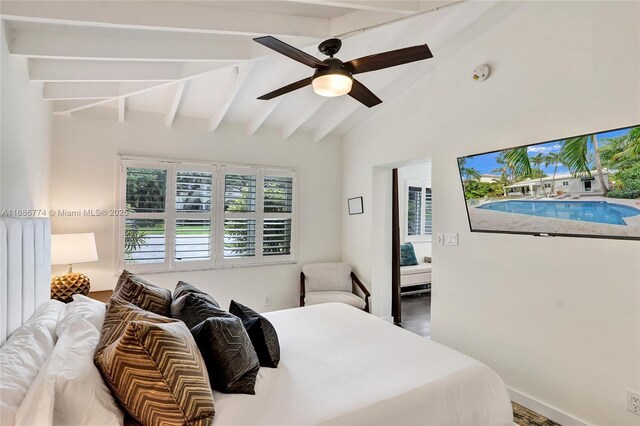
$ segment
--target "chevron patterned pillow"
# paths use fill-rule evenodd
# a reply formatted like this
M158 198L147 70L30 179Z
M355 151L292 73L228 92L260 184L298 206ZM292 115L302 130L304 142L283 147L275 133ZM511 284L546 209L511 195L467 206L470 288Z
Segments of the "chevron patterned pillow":
M143 311L117 298L108 307L101 341L105 346L99 346L94 361L113 393L130 415L143 425L210 425L215 413L212 393L205 363L191 334L183 322Z
M170 310L172 298L170 290L159 287L141 277L124 269L115 288L112 297L119 297L145 310L161 315L170 316Z
M106 305L106 311L101 331L100 339L96 349L96 354L100 352L105 346L109 345L119 338L123 333L128 323L132 321L143 321L155 323L164 323L176 321L176 320L144 310L137 306L119 297L111 297Z

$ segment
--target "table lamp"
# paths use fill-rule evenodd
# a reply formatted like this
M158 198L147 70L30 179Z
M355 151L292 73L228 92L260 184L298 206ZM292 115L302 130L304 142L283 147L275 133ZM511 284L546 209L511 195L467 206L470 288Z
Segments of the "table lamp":
M51 265L59 265L63 264L67 265L68 269L66 274L53 277L51 281L51 298L67 303L71 301L74 294L88 295L90 287L90 279L84 274L72 271L73 264L97 261L98 259L95 241L94 233L79 233L77 234L55 234L51 236Z

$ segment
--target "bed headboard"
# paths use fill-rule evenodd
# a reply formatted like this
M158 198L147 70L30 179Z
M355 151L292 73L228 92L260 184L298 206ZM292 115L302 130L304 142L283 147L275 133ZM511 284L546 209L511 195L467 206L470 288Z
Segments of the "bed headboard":
M48 219L40 218L0 218L0 345L2 345L10 334L28 320L39 306L50 298L50 224Z

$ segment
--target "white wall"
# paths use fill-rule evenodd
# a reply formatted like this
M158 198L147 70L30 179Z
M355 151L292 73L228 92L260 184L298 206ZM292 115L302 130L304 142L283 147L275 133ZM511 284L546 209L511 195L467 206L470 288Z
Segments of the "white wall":
M303 263L322 261L339 261L341 257L341 146L334 140L316 144L306 135L296 135L289 140L282 140L276 130L262 129L253 137L247 137L245 128L224 123L215 133L207 132L205 121L179 118L171 128L165 127L158 115L132 111L127 113L128 121L121 124L113 120L57 116L54 123L54 140L52 180L52 209L80 209L115 208L117 154L277 166L297 167L299 187L298 221L299 264L154 274L146 276L151 280L172 290L179 279L187 281L208 291L225 307L232 297L259 310L281 309L298 305L299 272ZM111 289L115 283L114 256L115 220L111 218L56 218L52 220L54 233L96 232L99 262L77 265L76 269L87 274L92 279L92 290ZM264 295L272 295L272 305L263 307Z
M474 36L472 40L403 95L382 105L370 118L346 136L344 151L344 198L363 194L366 212L390 205L390 166L416 158L432 158L434 202L434 233L459 232L460 247L433 246L432 338L481 360L497 370L509 387L589 423L605 425L640 425L640 417L625 411L625 389L640 390L640 243L635 241L559 238L470 233L456 166L456 156L635 124L640 121L640 4L636 2L528 2ZM356 217L343 215L343 259L356 265L359 274L372 281L374 313L385 318L390 314L390 218L374 212ZM469 78L475 66L486 61L492 66L492 76L481 84Z
M29 82L27 60L21 57L14 57L9 54L3 21L0 21L0 47L1 51L0 66L1 83L0 124L1 129L0 140L0 209L47 209L49 201L49 184L51 129L52 115L48 105L42 101L42 84Z

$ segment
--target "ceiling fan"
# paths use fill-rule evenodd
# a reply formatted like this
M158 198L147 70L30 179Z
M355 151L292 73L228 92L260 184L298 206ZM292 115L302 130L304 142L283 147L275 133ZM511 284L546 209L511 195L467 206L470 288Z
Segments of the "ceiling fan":
M379 98L361 83L354 79L353 75L396 66L434 57L426 44L371 55L345 62L333 57L342 47L342 40L335 38L327 39L318 46L319 51L329 58L321 60L271 36L254 38L255 41L275 51L301 63L315 69L313 76L301 80L290 84L259 97L260 100L268 100L312 84L314 92L322 96L333 97L347 94L361 103L370 108L382 102Z

